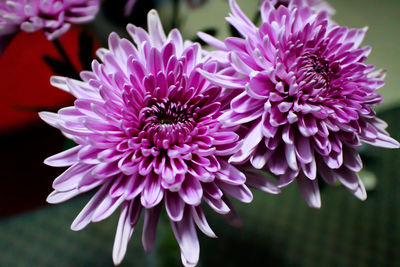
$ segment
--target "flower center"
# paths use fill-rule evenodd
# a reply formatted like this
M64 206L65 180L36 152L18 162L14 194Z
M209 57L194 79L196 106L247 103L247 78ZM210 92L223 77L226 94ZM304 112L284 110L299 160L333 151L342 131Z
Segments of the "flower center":
M299 68L297 73L297 77L298 81L302 81L302 92L313 96L314 94L322 89L328 89L333 75L333 73L330 67L329 61L326 60L314 54L306 52L298 60L298 64Z
M156 99L151 99L146 107L142 111L142 129L146 134L147 138L153 142L158 148L167 148L171 145L176 144L183 144L188 136L189 136L194 127L195 122L193 117L194 111L193 106L189 106L186 104L182 104L178 102L174 102L167 99L160 100Z
M149 117L152 117L152 119L162 125L170 125L177 124L180 122L185 122L188 118L188 114L187 116L186 111L187 107L179 104L167 101L167 102L156 103L151 106L147 113Z

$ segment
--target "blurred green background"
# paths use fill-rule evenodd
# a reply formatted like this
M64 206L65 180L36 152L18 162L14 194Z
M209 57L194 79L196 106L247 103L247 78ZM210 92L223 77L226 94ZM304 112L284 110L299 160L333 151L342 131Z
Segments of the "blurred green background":
M243 221L243 228L232 228L219 216L208 209L207 216L211 226L220 238L211 240L200 233L201 251L199 266L207 267L212 266L400 266L400 151L369 148L363 152L363 159L367 170L376 176L376 184L368 193L368 199L364 202L359 201L342 187L323 187L322 192L322 207L319 211L308 208L294 185L287 187L279 197L256 192L251 206L235 202ZM0 220L0 266L113 266L111 257L114 236L118 218L117 213L103 222L92 224L80 232L74 232L69 229L70 224L89 199L88 195L56 206L49 206ZM386 101L378 109L380 117L390 123L389 131L395 139L400 140L400 95L397 91L397 86L400 82L400 0L336 0L329 3L337 10L334 19L340 24L352 27L370 26L364 44L374 47L368 62L387 70L387 84L380 92ZM152 255L145 254L141 246L141 222L137 227L129 246L126 257L121 266L147 267L181 266L179 250L165 215L159 223L156 248ZM219 37L226 36L229 31L224 19L228 12L227 0L209 0L207 4L197 9L190 9L184 6L181 14L183 18L182 29L185 38L192 38L197 31L217 27ZM249 17L254 17L259 0L237 0ZM168 21L171 9L165 5L160 11L163 20Z

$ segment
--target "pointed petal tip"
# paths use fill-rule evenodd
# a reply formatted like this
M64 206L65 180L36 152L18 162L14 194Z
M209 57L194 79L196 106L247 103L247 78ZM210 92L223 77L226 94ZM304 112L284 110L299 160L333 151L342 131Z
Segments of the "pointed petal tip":
M318 193L312 196L310 196L306 199L307 205L311 208L316 209L320 209L322 205L321 200L321 198L319 192Z
M183 253L181 251L181 258L182 264L186 267L195 267L197 264L197 262L191 262L187 259L185 257Z
M357 189L353 191L352 190L352 194L358 198L359 200L364 201L367 199L367 193L363 183L362 182L360 178L359 179L359 185Z
M123 255L122 257L118 255L115 255L115 257L113 253L113 264L116 266L120 265L123 259Z
M298 186L301 194L308 205L309 207L317 209L321 208L321 198L317 180L311 180L306 177L302 174L303 175L298 176L296 180L297 180Z
M58 114L56 113L44 111L42 111L38 113L39 117L48 124L54 127L56 127L58 119Z
M73 231L79 231L83 229L84 227L81 226L76 223L75 222L75 221L71 224L70 229Z
M135 33L136 26L130 23L128 25L127 23L126 30L130 33Z
M359 200L364 201L367 199L367 194L359 194L359 195L355 193L355 195Z
M54 194L57 192L55 191L54 191L48 195L46 199L46 203L47 202L51 204L56 204L58 203L54 197Z
M400 148L400 144L397 140L393 139L393 147L390 148L395 149L396 149Z
M251 186L254 188L270 194L274 194L276 195L281 193L281 191L279 187L278 186L274 187L258 186L260 187L255 186Z
M321 201L317 202L311 202L307 203L310 208L316 209L320 209L321 207Z
M237 7L237 4L235 0L229 0L229 4L231 8L236 5Z
M153 17L151 16L159 17L158 13L156 9L151 9L148 13L148 17Z

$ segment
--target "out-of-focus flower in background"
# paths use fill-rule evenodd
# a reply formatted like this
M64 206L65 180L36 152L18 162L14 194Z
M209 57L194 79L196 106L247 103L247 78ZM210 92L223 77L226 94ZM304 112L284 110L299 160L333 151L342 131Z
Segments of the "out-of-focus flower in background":
M279 178L279 187L284 187L296 179L302 194L309 206L319 208L321 203L317 177L317 173L330 185L337 179L357 197L363 200L367 197L364 187L357 173L363 166L356 149L362 142L376 146L390 148L398 148L399 144L385 130L387 124L377 118L372 107L382 102L381 96L374 91L384 86L384 71L374 71L374 66L365 63L371 47L360 47L367 29L350 29L336 25L329 18L326 12L314 13L305 1L291 1L287 7L283 6L275 7L275 2L264 1L261 8L262 24L258 29L242 12L234 0L230 4L232 13L227 19L239 32L244 37L240 38L231 37L222 42L206 34L199 34L204 40L220 50L218 60L229 62L239 75L235 77L201 71L204 76L217 85L229 88L238 93L231 103L231 109L223 114L221 119L225 125L233 126L244 125L249 128L240 151L230 158L231 163L242 164L249 160L254 168L267 170Z
M49 203L59 203L99 186L97 192L71 225L73 230L80 230L90 223L106 219L121 205L121 212L114 244L113 259L116 264L122 261L135 226L144 208L145 212L142 240L146 252L153 250L158 219L163 205L166 209L172 228L181 250L182 261L185 266L195 266L199 257L199 243L194 224L208 236L215 237L206 220L201 205L202 200L233 223L237 223L238 217L227 196L231 196L248 204L253 196L245 184L246 176L228 162L229 156L238 151L241 144L234 128L223 126L218 119L227 103L226 96L219 86L215 86L199 74L198 68L212 74L218 71L218 63L202 57L201 47L197 43L183 42L180 32L174 28L166 37L157 13L154 10L148 13L148 33L141 28L128 24L128 31L137 46L125 39L121 39L113 32L109 38L109 49L100 49L97 54L104 63L94 61L92 65L93 71L81 72L82 81L61 77L52 77L52 84L73 94L77 99L74 106L61 109L58 113L41 112L41 118L58 129L75 142L77 146L49 158L44 162L51 166L71 166L52 183L55 190L48 198ZM271 193L278 193L279 189L268 183Z
M71 24L85 23L93 20L99 9L99 0L15 0L0 0L0 55L14 35L20 30L27 32L35 32L42 29L48 40L52 40L58 38L70 28Z
M124 9L124 15L127 16L131 13L137 1L138 0L127 0L127 2Z

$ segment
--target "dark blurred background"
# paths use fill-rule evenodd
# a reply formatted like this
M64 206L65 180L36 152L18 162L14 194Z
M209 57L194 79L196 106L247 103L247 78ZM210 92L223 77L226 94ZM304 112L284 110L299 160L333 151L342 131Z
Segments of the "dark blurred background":
M46 204L45 199L51 191L51 182L64 170L45 166L43 160L70 145L58 130L46 125L38 119L37 112L41 110L54 110L72 103L73 97L49 85L49 77L57 71L57 66L44 62L43 57L60 58L55 47L40 32L33 34L20 33L12 42L0 59L0 141L1 151L0 160L2 185L0 189L0 266L112 266L111 252L118 218L117 214L102 222L93 224L77 234L69 229L70 224L91 196L86 195L56 206ZM361 174L368 188L368 199L364 202L359 201L342 187L323 187L322 192L322 209L314 210L307 207L295 186L288 186L279 197L256 192L254 201L250 206L235 202L243 221L243 228L228 227L224 220L208 209L207 217L219 239L210 239L199 233L201 244L200 266L400 266L400 151L379 149L369 147L362 150L365 169ZM178 1L140 0L129 17L123 17L124 0L108 0L103 3L103 9L93 23L71 29L60 41L77 69L87 69L88 65L82 58L81 43L94 49L106 43L106 36L113 30L125 35L125 25L129 22L139 25L145 25L147 10L157 8L167 30L175 25L181 29L186 39L194 39L197 31L203 30L214 33L221 38L229 34L229 28L223 19L228 13L227 0L209 0L203 5L182 0L177 11L173 6ZM400 94L397 89L400 79L400 0L337 0L329 2L336 10L335 20L340 24L355 27L370 26L364 44L373 46L369 62L387 70L387 84L380 92L386 102L377 109L379 116L388 122L391 135L400 141ZM149 255L145 254L141 246L141 222L137 227L128 249L127 255L121 266L180 266L179 250L165 215L159 225L155 252ZM242 0L238 3L250 17L254 16L259 0ZM84 54L93 59L93 51L89 49ZM180 15L174 20L174 14Z

